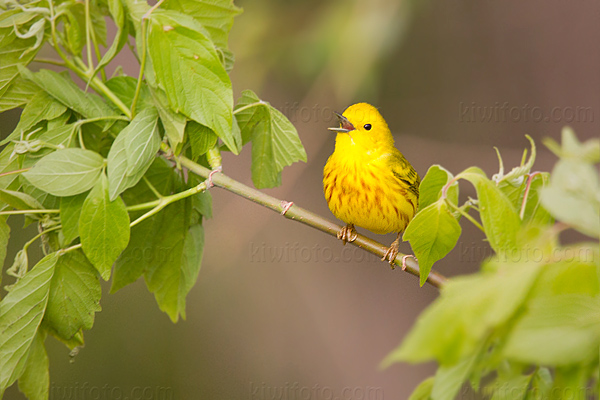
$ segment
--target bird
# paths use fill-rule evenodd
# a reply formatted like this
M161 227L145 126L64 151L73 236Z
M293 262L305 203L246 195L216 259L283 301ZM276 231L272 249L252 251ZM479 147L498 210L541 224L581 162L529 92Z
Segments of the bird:
M377 234L397 233L396 239L385 252L382 261L388 260L393 270L401 235L418 210L420 177L410 163L395 146L393 137L388 125L376 107L366 103L358 103L348 107L342 114L335 112L339 122L339 127L330 127L329 130L337 133L335 141L335 150L329 158L323 170L323 190L329 208L335 217L347 223L336 235L344 244L355 241L357 237L355 226L361 227Z

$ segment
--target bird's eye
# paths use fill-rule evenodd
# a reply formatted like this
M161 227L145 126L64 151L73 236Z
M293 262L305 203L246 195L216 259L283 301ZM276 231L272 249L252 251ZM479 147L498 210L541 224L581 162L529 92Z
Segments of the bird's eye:
M371 124L365 124L364 127L365 130L371 130L372 126Z

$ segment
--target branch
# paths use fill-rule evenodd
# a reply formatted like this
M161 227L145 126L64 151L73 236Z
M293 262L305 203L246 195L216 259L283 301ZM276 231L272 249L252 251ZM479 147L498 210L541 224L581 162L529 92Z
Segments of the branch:
M289 219L305 224L335 237L342 227L339 225L327 220L316 214L297 206L281 200L249 187L225 175L218 170L212 171L181 155L178 159L182 165L195 174L206 179L210 177L212 184L245 198L279 213ZM352 244L380 257L384 255L387 249L384 245L359 234L357 238ZM433 286L439 288L443 286L447 279L443 276L435 272L431 272L428 277L427 282ZM419 278L419 269L418 264L412 257L406 260L406 271ZM398 266L402 266L402 258L406 255L399 252L394 263ZM163 143L161 148L168 154L172 154L167 145Z

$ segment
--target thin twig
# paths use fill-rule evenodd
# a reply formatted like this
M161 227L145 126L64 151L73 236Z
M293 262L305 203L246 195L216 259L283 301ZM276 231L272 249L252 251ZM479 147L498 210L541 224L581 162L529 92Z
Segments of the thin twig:
M295 205L289 207L288 203L247 186L225 175L221 171L214 172L181 155L179 159L182 165L195 174L206 179L211 175L211 179L214 185L245 198L279 213L287 209L283 216L289 219L305 224L335 237L341 228L338 224L331 222L314 213ZM352 244L380 257L386 252L387 247L380 243L359 234ZM438 273L431 271L426 282L440 289L448 279ZM406 263L406 271L418 277L420 276L418 263L413 259L408 259ZM402 266L403 253L398 253L395 262L397 266ZM166 153L170 150L167 145L163 143L162 148Z

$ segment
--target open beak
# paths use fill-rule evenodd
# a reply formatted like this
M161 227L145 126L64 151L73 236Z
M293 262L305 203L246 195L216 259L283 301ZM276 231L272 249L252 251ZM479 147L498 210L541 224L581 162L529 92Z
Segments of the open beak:
M334 112L335 114L338 118L340 122L340 127L332 127L328 128L328 130L338 132L347 133L353 130L355 130L355 128L349 120L341 114L336 112Z

